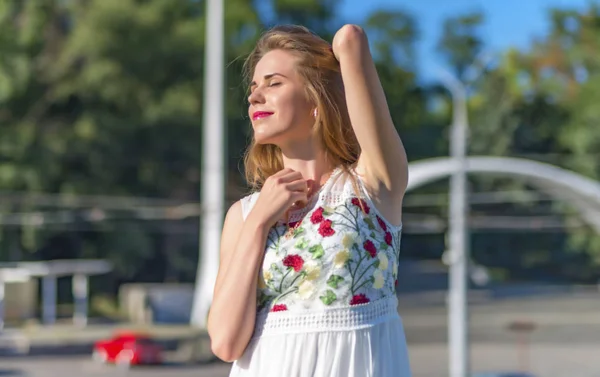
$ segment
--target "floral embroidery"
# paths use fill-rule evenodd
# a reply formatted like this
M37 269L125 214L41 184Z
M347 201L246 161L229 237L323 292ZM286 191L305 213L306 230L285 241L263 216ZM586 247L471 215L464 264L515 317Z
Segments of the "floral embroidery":
M284 266L293 268L295 272L299 272L302 268L304 263L304 260L298 255L287 255L283 260L283 264Z
M365 200L364 199L360 199L355 197L351 199L351 203L356 206L364 210L365 214L367 214L367 216L370 212L370 209Z
M320 208L317 208L313 213L310 218L310 220L313 224L317 224L322 222L324 218L323 219L323 214L324 210L321 206Z
M320 224L318 231L318 232L321 236L326 237L332 236L335 232L331 226L333 221L329 220L323 220Z
M386 244L389 244L387 245L392 246L392 236L390 232L386 232L384 240L385 240Z
M276 306L275 304L271 310L273 312L285 311L288 310L286 305L284 304L277 304Z
M380 226L382 229L382 230L387 232L387 226L383 220L382 220L380 216L376 216L377 221Z
M357 305L364 304L370 302L369 298L367 298L365 294L358 294L353 296L350 302L350 305Z
M261 272L258 282L258 310L267 310L274 312L294 310L296 307L302 310L323 306L337 306L365 304L395 294L398 270L397 261L400 238L400 230L391 226L374 210L368 206L366 200L349 195L346 199L332 207L319 203L299 221L288 224L294 228L290 232L285 225L274 226L270 231Z
M375 246L371 240L366 240L363 245L364 249L368 252L371 257L373 258L376 256L377 252Z

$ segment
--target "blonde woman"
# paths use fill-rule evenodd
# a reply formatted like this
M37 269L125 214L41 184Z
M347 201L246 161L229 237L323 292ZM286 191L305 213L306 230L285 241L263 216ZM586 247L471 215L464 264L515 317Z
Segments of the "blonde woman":
M254 133L245 161L247 179L255 192L233 205L227 213L222 236L220 266L208 323L213 352L222 360L234 362L230 377L361 377L382 376L409 377L410 373L404 330L397 309L395 289L400 242L402 201L407 184L407 159L402 142L392 122L384 94L369 50L367 37L360 27L346 24L335 35L332 45L300 26L278 26L264 34L246 61L249 82L249 113Z

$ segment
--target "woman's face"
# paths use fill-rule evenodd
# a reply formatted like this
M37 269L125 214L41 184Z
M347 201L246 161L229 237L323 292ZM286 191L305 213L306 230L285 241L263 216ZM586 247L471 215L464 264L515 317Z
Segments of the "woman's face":
M304 80L297 72L296 64L297 58L290 53L282 50L273 50L264 55L256 66L250 88L249 105L248 113L252 123L255 139L258 144L273 144L281 146L298 141L303 141L311 137L311 130L315 121L315 107L309 100L306 95Z

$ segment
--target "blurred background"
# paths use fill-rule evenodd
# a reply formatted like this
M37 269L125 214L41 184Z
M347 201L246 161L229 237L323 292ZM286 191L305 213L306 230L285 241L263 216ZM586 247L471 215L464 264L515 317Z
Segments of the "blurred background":
M205 92L206 2L199 0L0 0L0 274L4 324L0 339L0 375L62 376L68 361L80 376L112 374L110 367L91 365L90 355L94 341L111 335L116 328L140 328L158 338L175 361L165 367L143 370L143 375L227 376L228 366L211 359L203 331L189 325L199 258L202 204L203 127L226 127L224 209L250 191L243 180L242 155L251 135L241 71L243 61L262 31L278 23L297 23L307 26L329 41L344 23L357 23L366 29L393 118L413 166L449 156L455 102L446 79L452 75L465 86L468 117L468 155L498 157L489 164L483 159L468 177L469 283L471 362L473 376L503 376L502 372L528 372L537 377L600 377L600 3L588 0L260 0L225 0L225 125L204 123ZM438 173L416 185L406 196L399 293L415 377L448 377L447 323L449 170L440 165Z

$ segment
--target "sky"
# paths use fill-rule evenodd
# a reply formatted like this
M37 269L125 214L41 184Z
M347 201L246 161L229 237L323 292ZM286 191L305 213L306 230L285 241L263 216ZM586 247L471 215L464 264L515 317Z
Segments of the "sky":
M542 37L549 29L549 8L565 8L586 9L592 2L600 5L600 0L367 0L342 0L339 11L341 17L349 22L360 24L364 17L376 9L397 9L406 11L417 18L421 36L417 46L418 63L420 78L426 81L435 80L439 73L439 69L444 67L444 62L436 52L436 44L441 34L443 21L447 17L461 14L475 10L480 10L484 13L485 23L482 29L483 35L487 48L491 53L504 51L508 48L513 47L525 49L537 37Z

